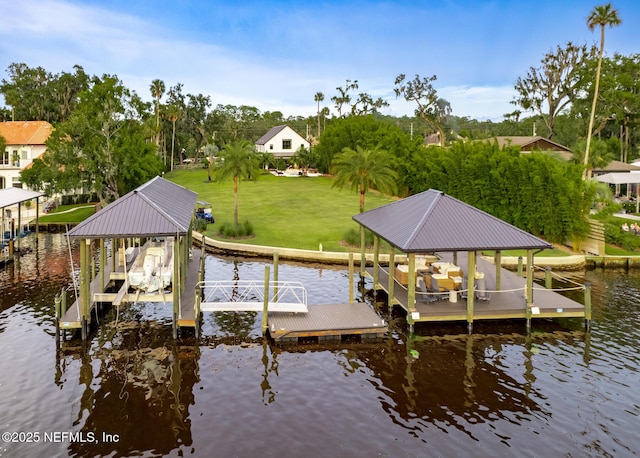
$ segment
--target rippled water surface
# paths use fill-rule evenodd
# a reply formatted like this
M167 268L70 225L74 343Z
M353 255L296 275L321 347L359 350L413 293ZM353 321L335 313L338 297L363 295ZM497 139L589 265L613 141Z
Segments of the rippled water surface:
M524 335L524 322L476 324L474 336L467 336L463 325L420 325L413 339L408 339L402 314L389 316L385 305L372 304L393 328L388 338L379 343L346 342L330 345L312 343L282 348L261 340L260 313L205 313L202 339L186 332L176 343L171 336L170 305L135 303L117 315L108 312L85 346L78 338L70 339L56 353L53 300L60 287L70 282L69 254L62 235L40 235L40 242L18 264L0 269L0 432L40 433L38 443L0 442L0 456L346 456L637 456L640 445L640 271L596 270L571 274L577 280L592 283L593 321L590 334L585 333L581 320L534 322L531 336ZM341 267L282 263L279 278L304 282L311 304L347 302L349 295L348 271ZM265 262L207 256L207 279L263 279ZM356 291L356 300L372 301L368 296Z

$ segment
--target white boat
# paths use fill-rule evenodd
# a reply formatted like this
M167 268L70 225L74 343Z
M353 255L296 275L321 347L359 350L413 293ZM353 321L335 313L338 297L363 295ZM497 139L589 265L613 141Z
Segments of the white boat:
M161 242L150 242L141 249L128 274L128 280L130 286L148 293L150 293L165 289L171 284L173 275L173 239L169 239Z

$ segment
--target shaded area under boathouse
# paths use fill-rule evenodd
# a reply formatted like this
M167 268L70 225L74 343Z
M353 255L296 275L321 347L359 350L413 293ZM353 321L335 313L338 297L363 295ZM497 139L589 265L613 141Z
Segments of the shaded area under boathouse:
M38 229L39 199L45 193L19 188L13 187L0 190L0 265L12 262L14 257L15 252L20 252L20 245L21 239L24 234L23 229L23 225L22 210L26 203L35 199L36 203L35 210L36 223L35 228L37 234ZM17 206L17 215L11 213L11 209Z
M364 236L361 251L361 275L372 275L375 289L387 291L389 309L398 304L406 311L408 324L413 328L415 322L466 321L471 333L474 320L509 319L525 319L529 331L532 318L584 317L588 329L591 315L588 285L578 285L575 289L585 290L585 306L553 291L534 287L533 276L535 266L534 255L545 249L552 248L551 244L493 216L437 190L429 190L352 217L363 230L368 229L374 234L373 267L366 270ZM526 250L526 278L501 268L501 254L503 250ZM388 270L379 264L380 239L386 241L390 247ZM493 264L477 255L484 251L495 252ZM400 264L395 261L397 252L406 254Z
M99 303L109 303L116 308L127 302L163 302L172 306L174 337L179 327L181 294L185 288L189 259L193 213L197 194L160 177L156 177L112 203L73 228L68 233L69 238L79 241L80 261L80 271L73 304L67 310L66 299L60 299L56 305L57 330L80 329L84 341ZM107 241L110 240L111 256L107 256Z

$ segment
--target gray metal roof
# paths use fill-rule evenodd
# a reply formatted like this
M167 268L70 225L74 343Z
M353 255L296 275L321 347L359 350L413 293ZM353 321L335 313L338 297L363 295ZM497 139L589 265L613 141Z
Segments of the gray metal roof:
M287 125L279 125L281 126L276 126L272 128L265 134L256 141L256 145L263 145L276 135L281 131L287 127Z
M520 229L465 203L443 193L432 189L354 216L353 219L405 253L412 253L491 250L552 248L551 244Z
M11 206L21 202L27 201L44 195L44 193L29 190L20 188L11 187L11 188L4 189L0 190L0 208Z
M160 177L156 177L151 180L101 210L69 231L70 237L87 238L110 238L185 235L188 231L193 215L197 194L185 188Z

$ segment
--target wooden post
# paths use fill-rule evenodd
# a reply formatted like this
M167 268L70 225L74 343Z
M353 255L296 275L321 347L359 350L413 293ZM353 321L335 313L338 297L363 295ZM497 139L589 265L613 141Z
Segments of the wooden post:
M200 315L201 311L200 310L201 296L200 287L196 287L194 295L195 299L194 307L195 307L194 313L194 317L195 323L194 323L196 338L200 338Z
M584 286L585 286L584 296L585 308L585 328L588 333L590 330L590 323L592 318L591 295L591 287L589 282L586 282Z
M349 303L352 304L354 303L354 259L353 252L349 252Z
M533 300L533 251L528 248L527 253L526 280L526 304L525 308L526 324L526 329L528 335L531 330L531 323Z
M413 311L415 311L415 304L416 306L415 298L416 296L415 291L416 285L415 262L415 253L408 253L408 266L407 289L408 293L407 302L407 310L409 314Z
M57 344L60 340L60 329L61 307L61 298L59 294L55 296L54 304L55 310L55 336L56 342Z
M545 288L548 289L552 289L552 270L550 266L545 267Z
M174 237L173 252L173 262L174 266L172 282L173 320L173 335L174 339L177 339L178 333L178 323L180 311L180 303L181 277L182 273L180 271L182 266L180 246L178 236Z
M82 239L80 242L80 306L81 313L80 314L82 326L81 332L83 341L87 339L87 330L86 328L90 322L90 288L88 255L90 239Z
M360 274L361 278L364 278L366 271L366 241L365 228L361 224L360 228L361 250L360 270Z
M391 314L392 308L393 310L394 291L395 282L394 278L395 264L395 248L391 247L389 258L389 263L388 270L389 268L388 289L388 303L389 313Z
M496 267L496 291L500 291L501 289L501 274L502 270L501 263L501 259L502 255L501 250L497 250L494 255L494 260Z
M278 275L279 269L279 254L278 252L274 252L273 256L274 274L273 272L274 278L274 301L277 301L278 289L279 273Z
M457 266L458 264L458 253L459 252L455 251L453 253L453 264Z
M265 266L264 279L264 293L263 308L262 325L262 329L263 335L266 335L268 328L268 315L269 293L269 288L270 270L269 265Z
M66 314L67 308L67 297L66 290L62 289L61 292L61 304L60 317L62 317Z
M468 268L467 285L468 289L467 296L467 317L468 331L470 334L473 324L474 307L475 287L476 258L476 251L469 251L468 254Z
M105 280L106 262L106 258L105 241L103 237L100 240L100 268L99 266L100 272L100 276L99 291L102 293L105 289Z
M519 256L518 259L518 265L517 272L519 277L522 277L523 275L523 260L522 256Z
M374 294L374 296L379 282L379 258L380 240L379 236L375 235L374 238L374 249L373 272Z

